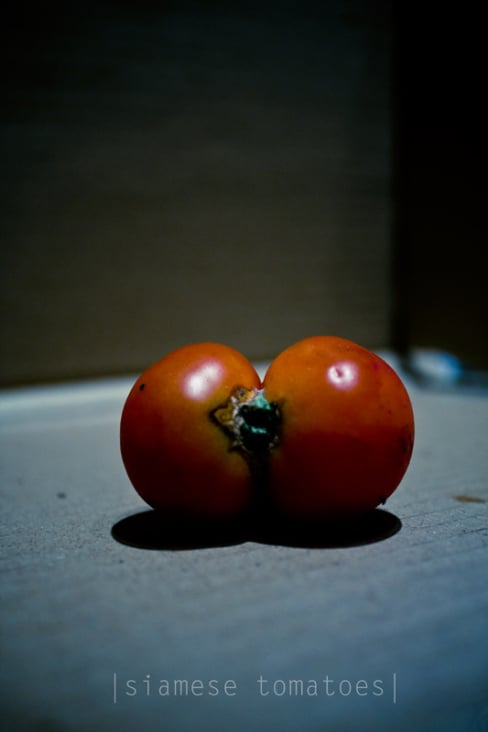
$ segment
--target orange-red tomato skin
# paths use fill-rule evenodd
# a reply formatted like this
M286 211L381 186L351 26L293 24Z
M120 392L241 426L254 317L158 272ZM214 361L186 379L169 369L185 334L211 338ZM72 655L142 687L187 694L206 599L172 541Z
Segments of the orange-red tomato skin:
M414 437L414 416L408 393L396 372L378 356L353 342L333 336L319 336L305 339L284 350L271 364L262 383L250 362L236 350L216 343L198 343L175 350L146 370L137 380L127 398L121 417L120 442L123 461L134 488L149 505L161 511L195 517L239 517L251 507L264 506L277 514L306 519L343 517L364 513L384 502L399 485L411 459Z
M268 400L279 402L282 414L282 433L279 447L270 453L269 470L270 499L275 507L285 513L309 518L359 513L372 509L387 499L400 483L410 461L414 437L414 420L412 406L406 389L394 370L380 357L350 341L332 336L320 336L302 340L285 350L272 362L264 380L264 394Z
M137 491L146 502L155 509L210 517L233 516L242 512L250 500L252 492L251 478L246 460L239 452L232 449L228 438L211 420L211 412L227 400L230 392L240 385L250 389L260 387L259 377L248 360L232 348L214 343L199 343L177 349L150 367L139 377L128 395L121 417L120 440L122 458L129 477Z

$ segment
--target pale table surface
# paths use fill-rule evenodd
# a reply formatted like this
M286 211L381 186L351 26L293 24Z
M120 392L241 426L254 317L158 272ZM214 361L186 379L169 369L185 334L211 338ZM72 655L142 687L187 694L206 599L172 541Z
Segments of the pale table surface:
M417 439L412 464L398 491L362 530L339 536L298 536L285 532L249 537L234 530L182 537L179 547L166 536L157 535L149 513L128 482L119 456L117 424L131 378L6 392L0 395L2 566L2 662L0 688L4 729L45 731L74 730L161 730L165 732L266 730L284 732L447 730L475 732L488 729L488 503L488 396L481 393L432 393L408 383L416 415Z

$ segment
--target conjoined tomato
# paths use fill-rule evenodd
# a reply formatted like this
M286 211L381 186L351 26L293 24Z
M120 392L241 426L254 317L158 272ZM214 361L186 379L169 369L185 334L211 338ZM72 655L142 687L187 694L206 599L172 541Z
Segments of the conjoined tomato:
M320 336L302 340L281 353L271 364L262 383L250 362L233 348L213 343L200 343L177 349L146 370L135 383L124 405L121 422L121 452L129 478L143 499L156 509L201 516L237 516L252 508L300 518L329 518L365 512L384 502L398 486L408 466L413 448L414 430L413 410L406 389L395 371L377 355L343 338Z

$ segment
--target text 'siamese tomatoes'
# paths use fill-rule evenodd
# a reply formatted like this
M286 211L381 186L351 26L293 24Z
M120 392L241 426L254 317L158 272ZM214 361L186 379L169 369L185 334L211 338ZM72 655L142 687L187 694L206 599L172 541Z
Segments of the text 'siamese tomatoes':
M127 472L138 493L154 508L196 515L219 516L239 515L250 509L260 509L299 518L329 518L363 513L384 502L398 486L409 464L414 440L414 421L410 399L399 377L385 361L366 349L347 340L330 336L306 338L282 352L271 364L262 383L249 361L232 348L214 343L203 343L179 348L149 368L135 383L125 403L121 423L121 452Z

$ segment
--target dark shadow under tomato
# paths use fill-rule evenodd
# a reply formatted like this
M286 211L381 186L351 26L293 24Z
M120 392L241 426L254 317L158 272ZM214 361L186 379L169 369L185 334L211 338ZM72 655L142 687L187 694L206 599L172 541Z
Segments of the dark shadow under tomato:
M139 548L158 550L186 550L237 545L245 542L252 541L264 544L306 548L335 548L359 546L376 542L389 538L401 529L401 520L393 514L382 509L376 509L359 517L340 521L300 521L274 515L262 516L250 516L240 520L221 520L187 517L180 515L161 514L153 510L147 510L127 517L117 522L112 528L112 535L119 543Z
M286 517L275 517L271 520L257 522L248 539L265 544L305 548L342 548L365 545L385 540L398 532L402 525L400 519L392 513L382 509L376 509L357 517L346 519L308 521L291 519Z
M123 544L139 548L158 550L184 550L236 545L246 541L245 527L242 521L229 521L188 517L177 514L165 513L164 515L154 510L146 510L127 517L117 522L112 528L112 536L118 541Z

